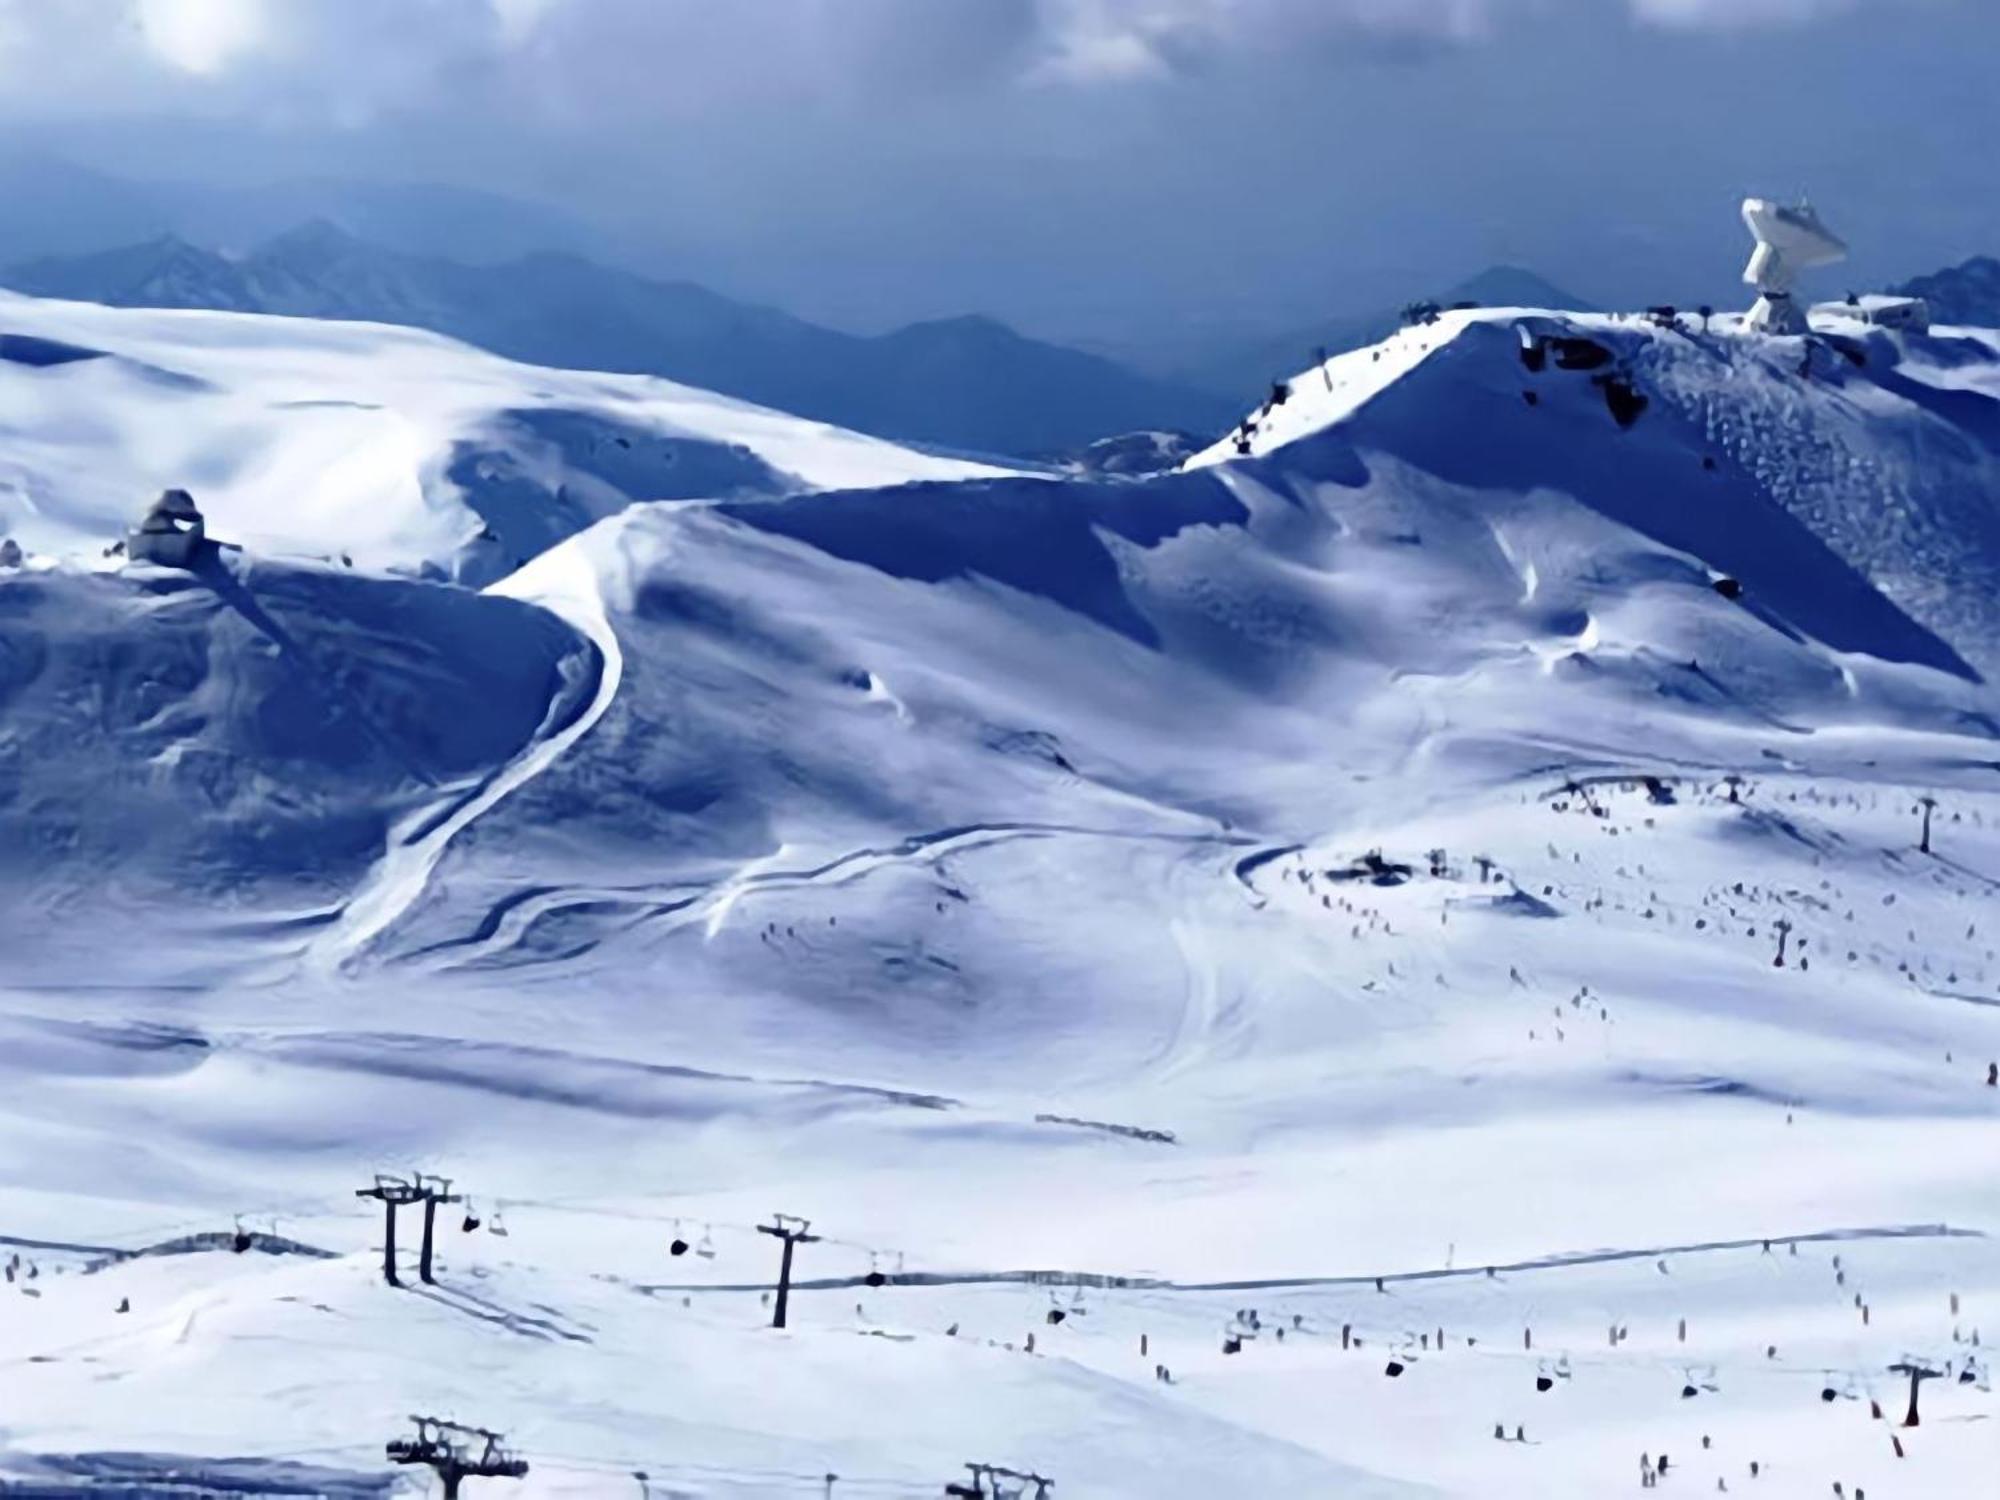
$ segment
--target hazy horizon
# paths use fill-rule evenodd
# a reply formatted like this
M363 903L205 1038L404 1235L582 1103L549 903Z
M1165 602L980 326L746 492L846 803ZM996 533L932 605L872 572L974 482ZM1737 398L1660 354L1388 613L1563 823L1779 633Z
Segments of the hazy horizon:
M16 159L54 158L174 196L259 191L311 217L317 183L424 184L518 201L517 224L465 217L454 254L508 246L570 248L863 332L966 312L993 315L1040 336L1123 350L1246 336L1370 308L1500 263L1524 266L1596 303L1734 298L1747 243L1733 210L1745 192L1812 196L1855 253L1827 290L1885 283L2000 247L2000 212L1983 146L2000 120L1984 69L2000 38L2000 11L1972 0L1077 0L746 0L725 10L673 0L448 0L420 7L367 0L81 0L64 6L0 5L0 108Z

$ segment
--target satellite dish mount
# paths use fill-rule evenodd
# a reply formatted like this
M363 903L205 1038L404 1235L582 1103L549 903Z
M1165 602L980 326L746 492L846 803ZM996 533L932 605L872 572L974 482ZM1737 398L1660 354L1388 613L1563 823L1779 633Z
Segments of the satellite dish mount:
M1787 205L1769 199L1747 199L1741 208L1744 221L1757 244L1742 279L1761 294L1746 320L1748 330L1775 335L1799 335L1809 331L1806 313L1792 295L1799 273L1845 260L1848 247L1826 228L1809 202Z

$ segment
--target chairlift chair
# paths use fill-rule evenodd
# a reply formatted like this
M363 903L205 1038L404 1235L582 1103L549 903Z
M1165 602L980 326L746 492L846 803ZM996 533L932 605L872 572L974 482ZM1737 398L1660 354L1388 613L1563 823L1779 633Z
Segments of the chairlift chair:
M509 1232L505 1224L502 1209L497 1203L487 1227L489 1233L501 1237L508 1237Z
M701 1239L695 1247L695 1254L701 1258L709 1260L716 1258L716 1253L712 1240L712 1226L705 1225Z
M476 1212L472 1200L468 1197L465 1202L464 1215L462 1223L462 1232L471 1233L480 1227L481 1221Z

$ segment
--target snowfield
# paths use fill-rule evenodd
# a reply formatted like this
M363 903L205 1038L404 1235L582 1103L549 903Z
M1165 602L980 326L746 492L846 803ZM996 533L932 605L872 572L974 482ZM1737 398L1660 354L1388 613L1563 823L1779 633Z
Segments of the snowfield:
M23 1493L421 1494L383 1455L417 1412L501 1429L530 1472L466 1482L469 1496L936 1496L976 1461L1047 1475L1062 1496L1592 1497L1625 1492L1666 1455L1666 1489L1788 1497L1979 1494L1999 1452L1989 1353L2000 1326L2000 748L2000 338L1965 330L1912 339L1830 325L1811 341L1523 310L1453 315L1299 376L1240 433L1171 475L1055 479L973 470L651 382L525 370L417 334L209 314L143 314L5 299L0 331L109 351L98 360L0 365L27 567L0 580L0 1253L19 1255L0 1294L0 1473ZM186 482L230 542L193 575L113 566L96 543L150 489ZM375 1172L447 1174L436 1286L416 1280L417 1209L400 1215L401 1289L384 1285ZM692 469L749 453L782 482L681 484L570 439L607 421L653 433ZM415 443L298 415L308 387L379 402ZM774 1210L810 1217L784 1331L771 1329ZM497 444L534 484L449 480L466 444ZM1905 1421L1911 1361L1936 1372Z
M171 484L194 490L214 535L259 553L487 582L634 499L754 495L1000 473L988 466L924 454L655 378L550 370L516 364L434 334L383 325L41 301L0 290L0 535L11 535L28 551L86 564L123 535L150 497Z

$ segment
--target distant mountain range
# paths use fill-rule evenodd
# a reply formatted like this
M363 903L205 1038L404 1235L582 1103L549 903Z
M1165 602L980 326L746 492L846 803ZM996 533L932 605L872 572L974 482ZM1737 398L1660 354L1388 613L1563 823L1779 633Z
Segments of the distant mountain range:
M229 257L170 234L110 251L29 261L0 277L10 287L30 294L129 306L217 309L384 322L428 328L523 361L569 368L652 374L885 437L960 450L1017 455L1068 452L1111 434L1154 428L1219 431L1239 404L1186 384L1150 378L1098 356L1028 338L984 316L924 322L873 338L837 332L774 309L740 303L691 283L656 281L569 253L536 253L485 266L388 249L320 218L281 235L242 257Z
M379 182L323 177L244 185L125 178L0 141L0 266L48 255L75 255L172 233L223 248L253 246L313 217L331 217L362 238L406 253L443 255L482 264L539 250L564 250L617 262L622 251L613 237L555 207L439 182Z
M2000 260L1990 256L1976 256L1954 267L1910 280L1895 289L1902 294L1923 297L1928 303L1933 321L1944 324L1989 328L2000 327Z

